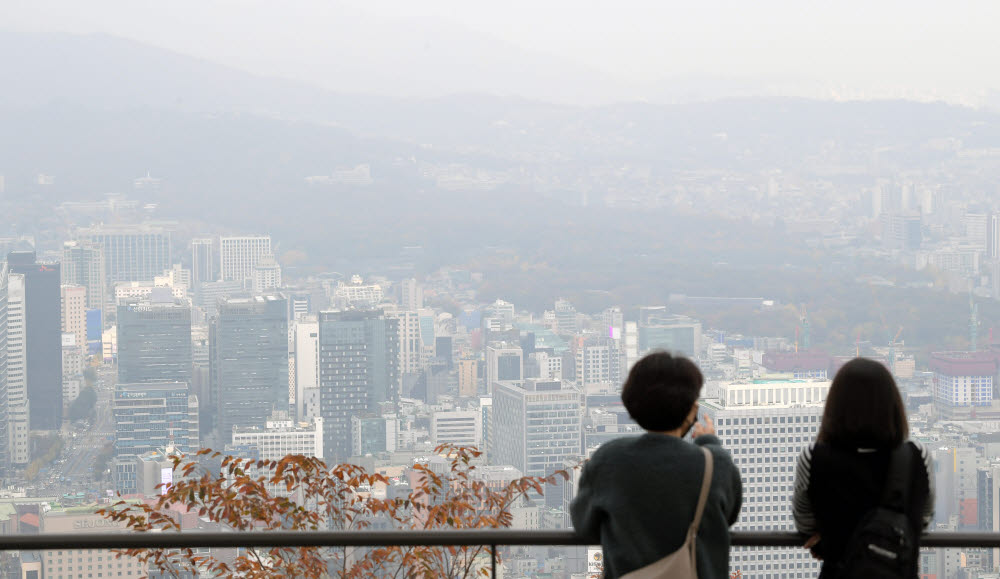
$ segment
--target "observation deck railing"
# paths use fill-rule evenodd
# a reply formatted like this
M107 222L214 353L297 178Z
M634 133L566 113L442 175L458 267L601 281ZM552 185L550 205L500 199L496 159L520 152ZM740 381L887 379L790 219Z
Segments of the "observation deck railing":
M199 548L326 547L425 546L489 546L492 575L496 576L497 546L589 546L571 530L535 531L498 529L489 530L323 532L319 531L203 532L149 532L84 534L62 533L27 535L4 535L0 541L0 551L36 551L66 549L118 549L141 548L158 549ZM1000 548L1000 532L930 532L921 537L921 547L954 548ZM805 537L793 532L748 532L736 531L731 534L732 546L783 547L801 547Z

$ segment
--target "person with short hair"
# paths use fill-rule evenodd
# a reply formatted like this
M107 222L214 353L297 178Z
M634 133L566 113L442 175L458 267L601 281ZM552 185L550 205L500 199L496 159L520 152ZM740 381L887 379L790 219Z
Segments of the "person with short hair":
M824 560L819 578L837 578L851 538L864 516L881 503L889 473L890 458L893 450L905 444L912 456L906 478L910 480L909 501L905 508L913 536L917 538L932 520L934 502L933 467L929 453L920 443L908 439L909 429L904 404L891 372L881 363L865 358L855 358L844 365L836 374L829 389L817 439L800 453L796 470L793 501L793 514L796 529L809 537L805 544L815 557ZM919 572L915 564L911 574L915 578Z
M622 389L622 400L630 416L647 432L640 436L618 438L603 444L583 467L576 496L571 505L571 516L575 530L585 540L602 545L604 553L604 577L612 579L653 563L676 551L684 544L698 501L706 466L702 447L710 450L713 462L710 491L696 538L697 577L704 579L727 579L730 542L729 527L736 522L742 503L742 487L740 475L729 453L724 449L707 414L703 416L704 422L697 422L698 400L703 384L702 373L691 360L659 350L646 356L634 364ZM690 430L694 444L684 439Z

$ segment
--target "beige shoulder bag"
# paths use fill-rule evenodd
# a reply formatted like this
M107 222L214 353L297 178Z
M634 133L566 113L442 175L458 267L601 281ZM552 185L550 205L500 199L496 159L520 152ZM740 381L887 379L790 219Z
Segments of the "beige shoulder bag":
M688 530L686 540L679 549L653 563L623 575L621 579L697 579L696 550L696 539L700 523L710 490L713 472L713 458L711 453L708 449L701 447L705 457L705 466L703 480L694 518Z

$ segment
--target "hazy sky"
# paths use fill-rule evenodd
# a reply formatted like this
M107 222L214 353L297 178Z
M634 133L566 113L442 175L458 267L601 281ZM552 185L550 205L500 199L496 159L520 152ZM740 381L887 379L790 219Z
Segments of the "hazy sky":
M462 91L488 91L556 99L677 98L677 92L734 91L783 92L832 97L907 96L977 102L1000 84L1000 36L993 31L1000 20L1000 2L884 1L829 1L785 0L668 2L654 1L509 0L489 3L472 0L377 0L342 2L323 0L87 0L4 0L2 27L18 30L48 30L110 33L265 74L306 80L335 89L408 95L431 95Z

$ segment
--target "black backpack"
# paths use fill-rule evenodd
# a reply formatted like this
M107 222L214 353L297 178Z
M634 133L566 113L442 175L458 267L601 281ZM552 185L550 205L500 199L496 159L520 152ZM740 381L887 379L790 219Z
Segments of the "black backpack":
M885 486L880 504L865 514L850 538L836 575L840 578L890 579L899 578L911 579L917 570L918 538L914 532L914 527L906 513L910 495L910 480L912 452L909 444L905 443L892 451Z

